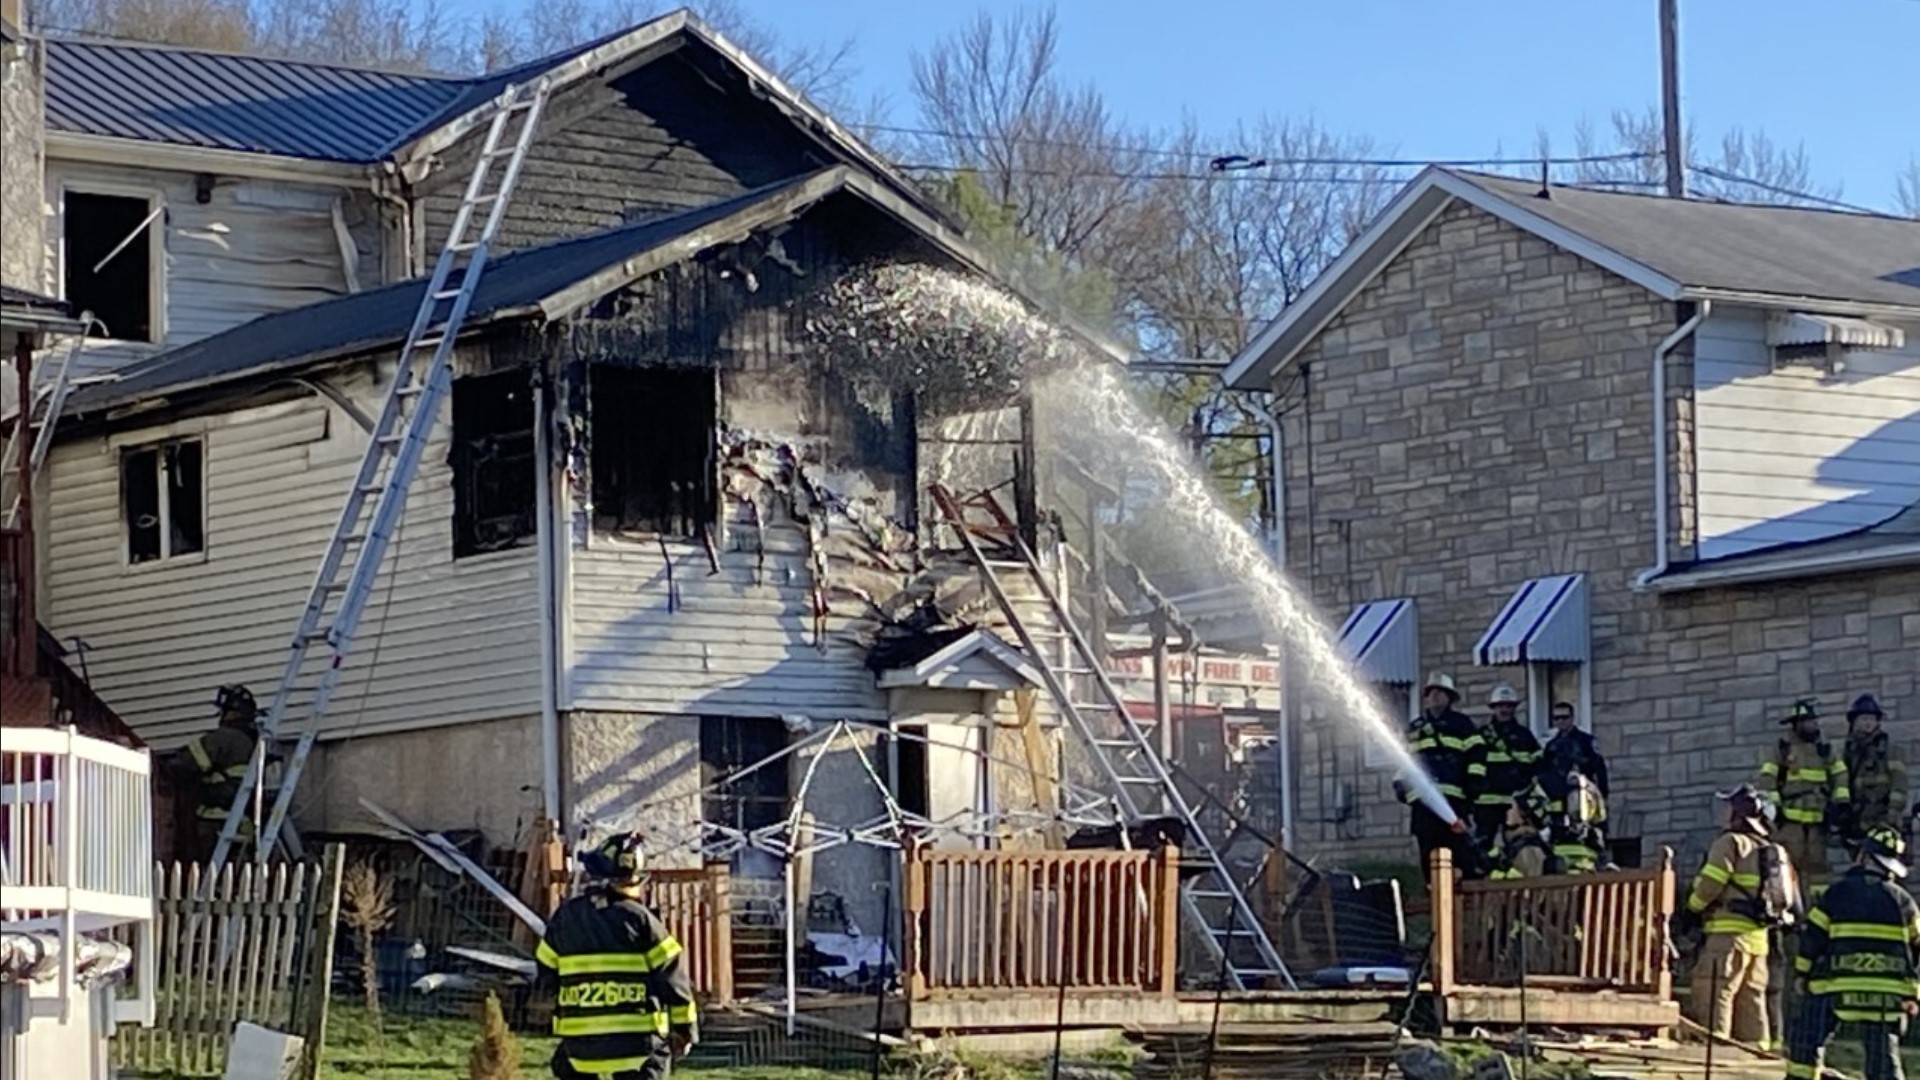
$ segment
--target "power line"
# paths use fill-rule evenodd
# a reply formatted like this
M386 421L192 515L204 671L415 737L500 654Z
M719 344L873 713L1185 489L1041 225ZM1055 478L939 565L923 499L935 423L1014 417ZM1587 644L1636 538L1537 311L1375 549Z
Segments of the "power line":
M1841 200L1794 189L1706 166L1696 165L1687 166L1690 170L1721 181L1740 184L1771 193L1798 199L1836 209L1878 216L1887 216L1884 211L1845 202Z

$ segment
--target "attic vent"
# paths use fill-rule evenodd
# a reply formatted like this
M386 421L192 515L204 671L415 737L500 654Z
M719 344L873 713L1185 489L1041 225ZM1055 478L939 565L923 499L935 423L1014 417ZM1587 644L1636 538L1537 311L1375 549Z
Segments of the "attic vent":
M1905 347L1905 334L1900 328L1851 317L1787 312L1771 315L1768 326L1768 342L1772 349L1774 371L1814 369L1831 375L1845 369L1845 355L1850 351L1895 350Z

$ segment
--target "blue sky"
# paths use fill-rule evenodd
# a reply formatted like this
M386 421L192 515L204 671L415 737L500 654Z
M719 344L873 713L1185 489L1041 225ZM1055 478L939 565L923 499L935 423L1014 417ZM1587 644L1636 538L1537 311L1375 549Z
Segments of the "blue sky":
M1658 42L1655 0L1079 0L1058 0L1063 69L1070 78L1095 83L1118 114L1135 122L1172 128L1189 112L1204 126L1224 128L1261 112L1312 117L1333 130L1366 134L1397 156L1429 158L1528 152L1541 125L1553 135L1557 152L1571 152L1573 126L1585 115L1602 128L1614 107L1644 107L1658 99ZM1920 0L1680 0L1684 106L1705 150L1730 126L1763 127L1778 143L1804 142L1820 183L1842 185L1845 200L1878 208L1891 207L1896 173L1920 150ZM743 6L784 38L800 41L856 40L854 97L889 94L895 124L914 121L909 57L984 10L1015 10L1018 3L910 0L744 0Z

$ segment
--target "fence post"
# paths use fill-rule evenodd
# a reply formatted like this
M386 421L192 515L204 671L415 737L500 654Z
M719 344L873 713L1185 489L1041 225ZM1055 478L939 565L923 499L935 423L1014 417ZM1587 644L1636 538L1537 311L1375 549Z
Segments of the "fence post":
M1433 981L1435 993L1443 998L1454 989L1455 964L1457 945L1457 914L1451 852L1445 846L1434 850L1430 858L1431 938Z
M925 998L926 992L925 959L922 946L923 921L927 903L924 856L919 844L909 838L902 850L905 889L902 946L902 953L906 975L905 986L908 1003Z
M315 1080L324 1052L331 984L337 940L340 894L344 869L345 847L336 843L327 846L322 852L322 875L315 896L314 911L307 927L310 952L307 963L305 1045L300 1074L303 1080Z
M1668 947L1671 921L1676 909L1676 880L1674 868L1674 853L1672 847L1663 847L1656 896L1657 925L1651 946L1655 951L1655 999L1662 1002L1672 1000L1673 958Z
M1180 921L1179 888L1179 851L1176 845L1168 844L1161 849L1156 857L1159 877L1159 898L1154 908L1156 939L1158 950L1158 991L1162 997L1171 998L1177 994L1178 952ZM1231 949L1232 942L1229 938L1224 947Z
M712 995L716 1003L730 1003L734 993L733 958L731 936L731 888L729 866L723 862L706 863L706 891L711 921L710 932Z

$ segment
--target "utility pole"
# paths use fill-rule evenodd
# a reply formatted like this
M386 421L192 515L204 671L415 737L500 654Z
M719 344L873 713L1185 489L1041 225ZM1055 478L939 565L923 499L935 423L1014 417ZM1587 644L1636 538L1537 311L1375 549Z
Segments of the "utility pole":
M1686 195L1685 165L1679 91L1678 56L1678 0L1659 0L1664 138L1665 186L1667 197L1682 198Z

